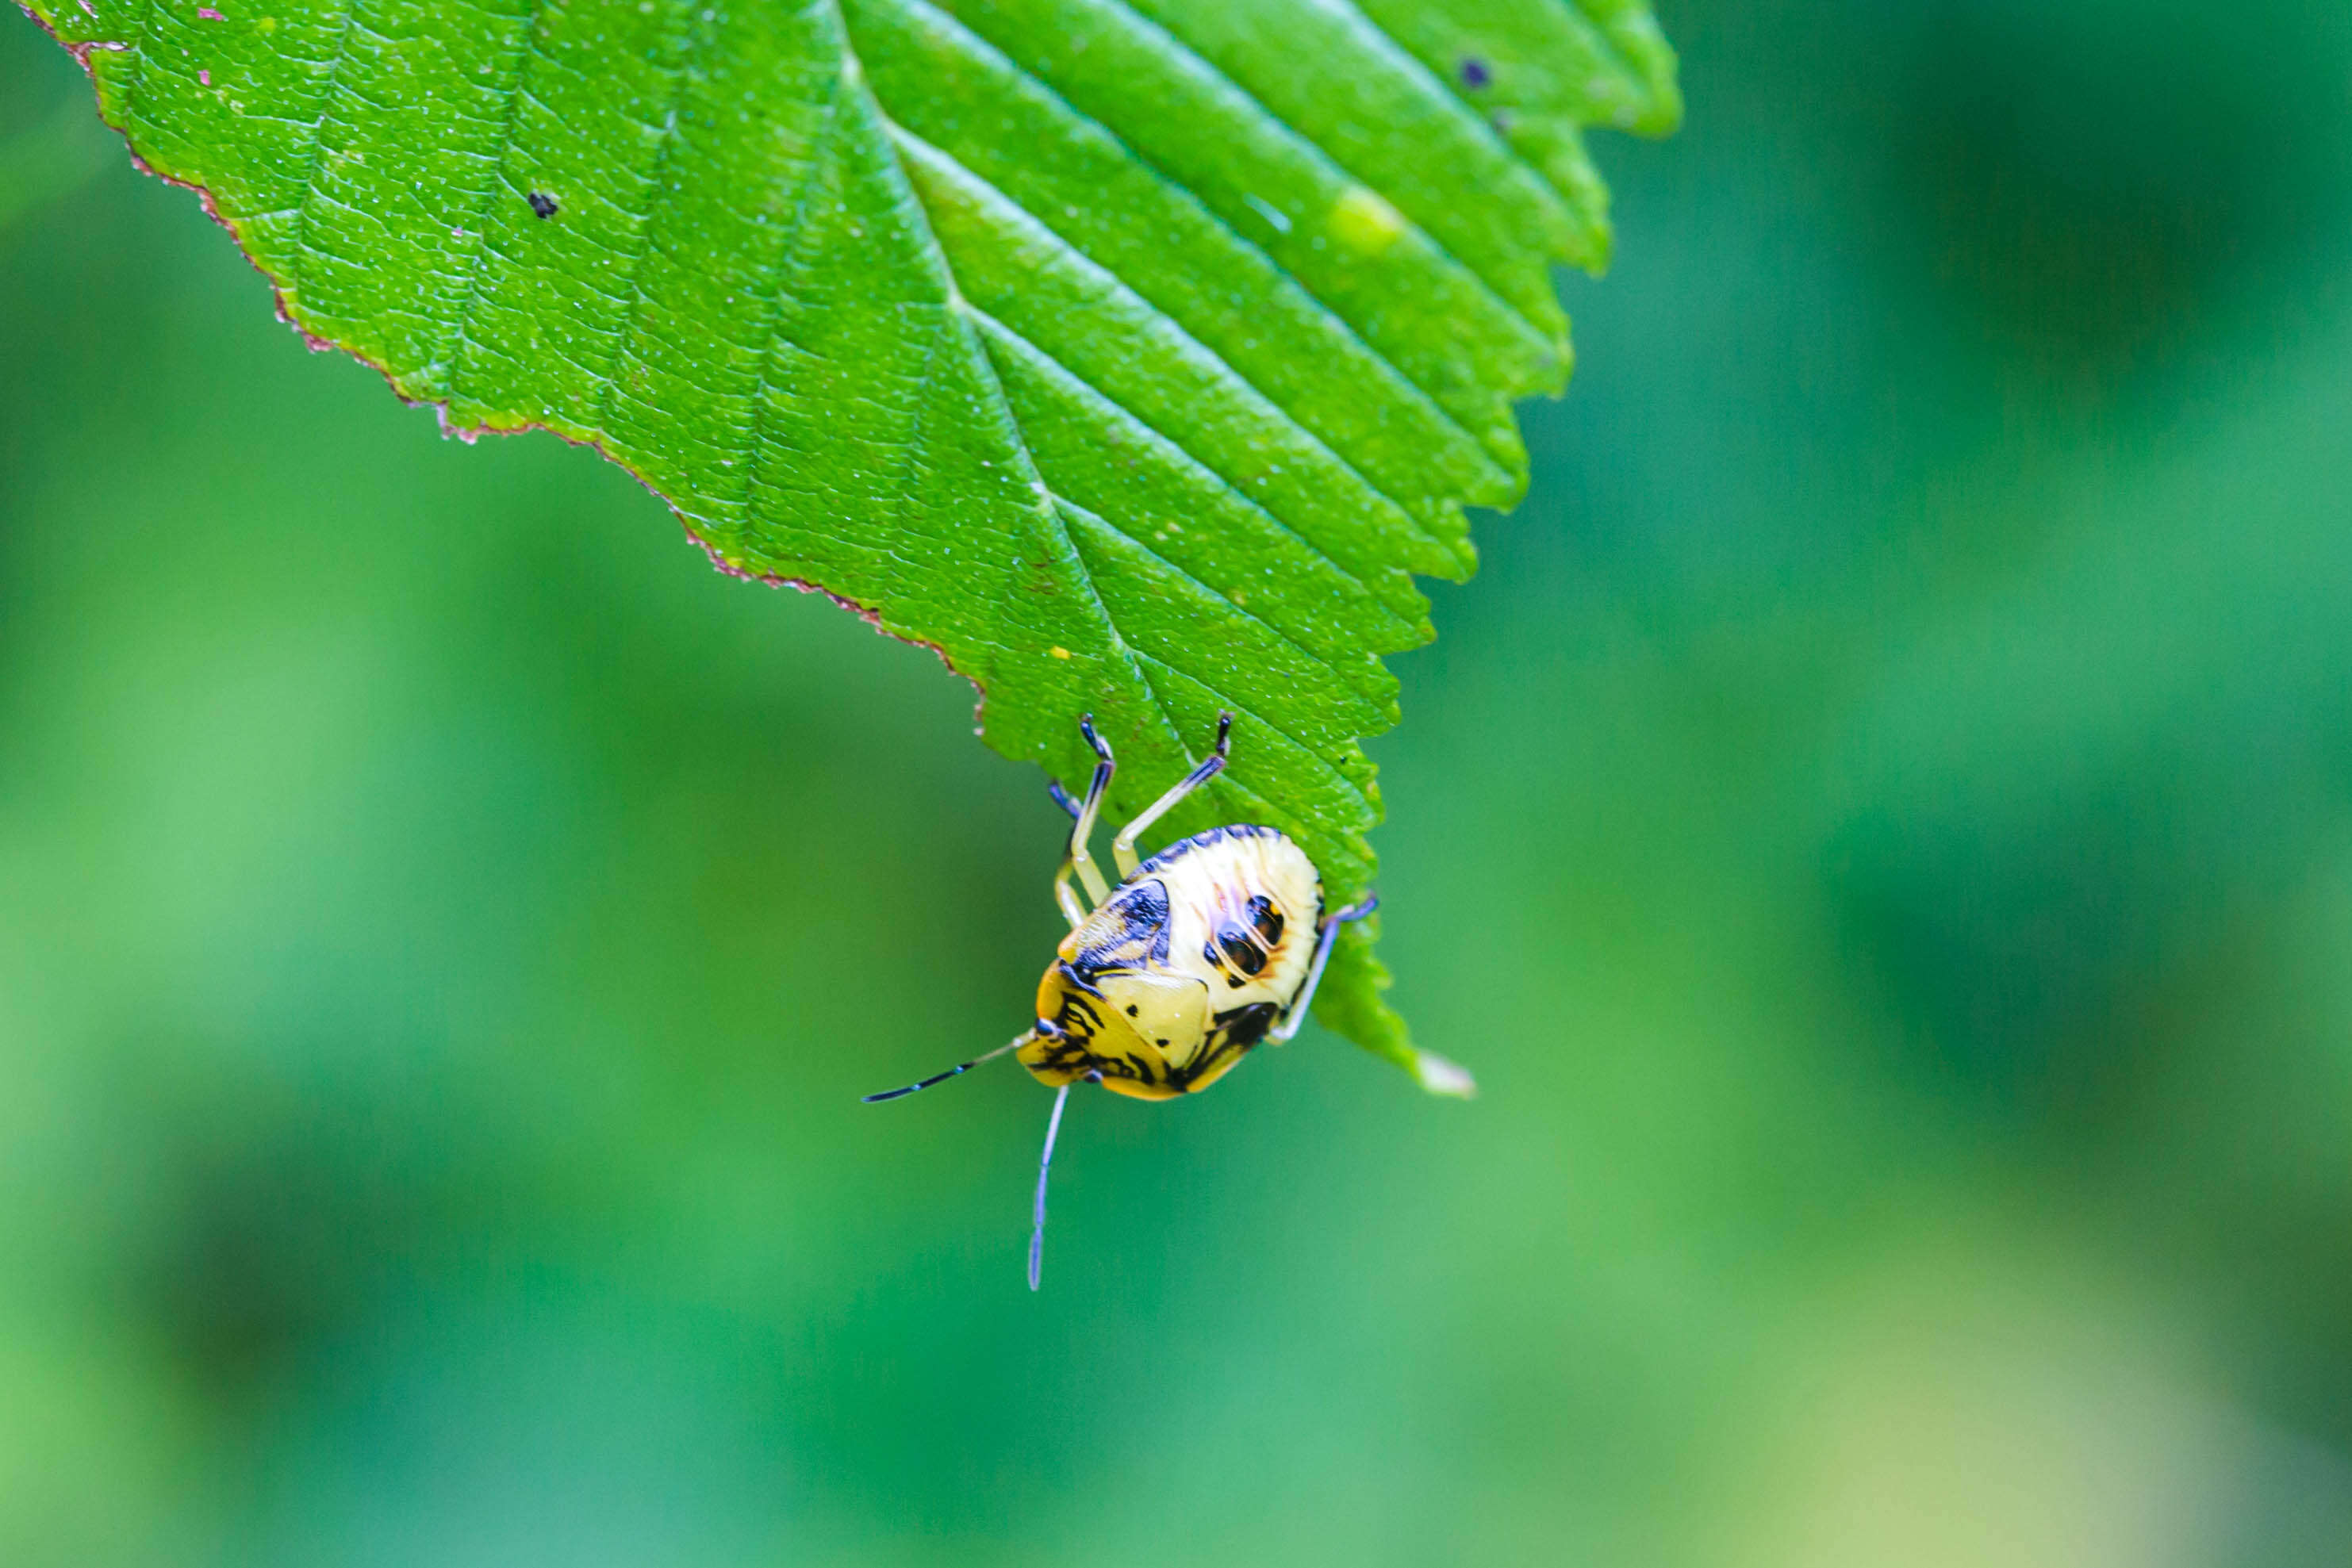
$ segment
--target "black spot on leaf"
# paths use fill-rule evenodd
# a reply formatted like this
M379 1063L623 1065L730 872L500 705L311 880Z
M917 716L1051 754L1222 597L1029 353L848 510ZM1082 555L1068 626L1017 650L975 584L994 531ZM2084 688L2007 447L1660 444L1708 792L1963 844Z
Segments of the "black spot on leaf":
M1482 89L1491 82L1491 73L1486 64L1477 57L1465 57L1460 63L1459 68L1461 78L1465 87L1473 90Z
M560 204L556 197L546 193L535 191L528 193L526 200L532 212L541 219L551 218L558 212Z

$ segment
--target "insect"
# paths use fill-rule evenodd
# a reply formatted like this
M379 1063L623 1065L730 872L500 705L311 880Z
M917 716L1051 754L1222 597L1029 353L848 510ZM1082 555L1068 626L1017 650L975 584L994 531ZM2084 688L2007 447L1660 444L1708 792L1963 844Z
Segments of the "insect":
M1048 1121L1034 1206L1027 1281L1034 1291L1040 1283L1047 1176L1070 1087L1085 1082L1132 1098L1160 1102L1206 1089L1263 1040L1286 1041L1300 1028L1341 926L1373 913L1376 898L1326 915L1319 874L1304 850L1275 828L1244 824L1211 828L1139 861L1135 841L1154 822L1226 767L1234 715L1221 714L1212 754L1116 835L1112 856L1122 881L1110 888L1090 853L1090 840L1117 764L1087 715L1079 727L1098 759L1083 803L1051 783L1048 789L1075 820L1054 892L1071 929L1038 985L1034 1025L1006 1045L912 1084L865 1097L867 1103L899 1100L1010 1052L1056 1095Z

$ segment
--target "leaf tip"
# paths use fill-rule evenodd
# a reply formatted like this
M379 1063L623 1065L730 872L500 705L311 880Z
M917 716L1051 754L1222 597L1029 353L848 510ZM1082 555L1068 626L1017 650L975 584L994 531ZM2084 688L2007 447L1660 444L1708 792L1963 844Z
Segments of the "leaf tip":
M1411 1069L1417 1082L1429 1093L1466 1100L1476 1097L1477 1088L1474 1076L1469 1071L1451 1060L1426 1050L1413 1049Z

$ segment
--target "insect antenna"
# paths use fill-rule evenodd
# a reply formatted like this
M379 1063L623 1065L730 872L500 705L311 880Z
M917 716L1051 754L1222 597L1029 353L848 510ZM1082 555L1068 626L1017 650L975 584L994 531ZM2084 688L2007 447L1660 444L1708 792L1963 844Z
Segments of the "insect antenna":
M861 1097L861 1103L874 1103L895 1100L930 1087L1013 1051L1035 1038L1034 1030L982 1056L963 1062L909 1085Z
M1040 1172L1033 1210L1033 1231L1028 1258L1028 1284L1033 1292L1039 1289L1042 1270L1042 1253L1046 1211L1047 1181L1054 1150L1071 1083L1066 1082L1059 1088L1050 1116L1040 1164ZM1102 1075L1098 1071L1087 1074L1086 1082L1099 1082Z

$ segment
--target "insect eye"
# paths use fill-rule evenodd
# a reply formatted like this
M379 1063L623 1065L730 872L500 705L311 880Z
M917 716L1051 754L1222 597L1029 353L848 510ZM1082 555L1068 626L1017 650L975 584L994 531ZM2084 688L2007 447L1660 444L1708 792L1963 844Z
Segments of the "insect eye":
M1216 936L1217 943L1234 967L1254 977L1264 969L1268 956L1248 931L1241 927L1230 925L1220 928Z
M1280 941L1285 925L1284 916L1274 905L1272 900L1265 894L1255 894L1249 900L1248 908L1252 922L1265 945L1270 948Z

